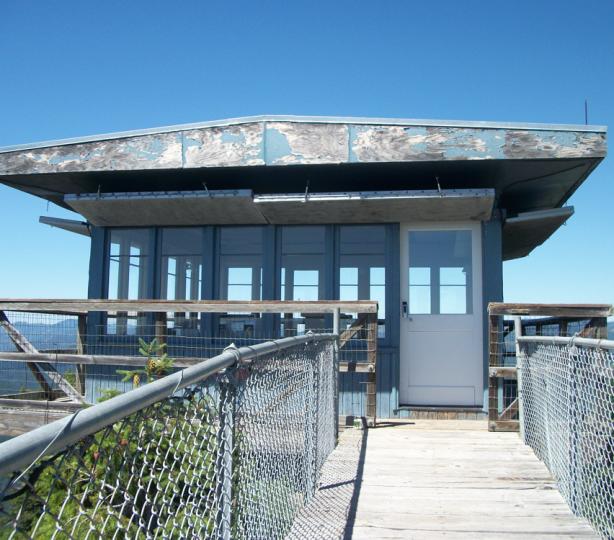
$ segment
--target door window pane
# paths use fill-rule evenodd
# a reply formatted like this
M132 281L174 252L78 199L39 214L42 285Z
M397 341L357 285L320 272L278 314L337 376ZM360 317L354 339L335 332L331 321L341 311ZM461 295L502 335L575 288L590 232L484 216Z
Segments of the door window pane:
M467 230L457 231L413 231L409 233L409 314L472 314L472 250L471 231Z

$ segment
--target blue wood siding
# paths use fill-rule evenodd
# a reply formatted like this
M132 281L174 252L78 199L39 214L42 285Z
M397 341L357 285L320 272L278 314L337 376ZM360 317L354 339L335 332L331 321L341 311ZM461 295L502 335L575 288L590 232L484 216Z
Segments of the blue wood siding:
M394 411L398 406L399 353L397 348L388 347L378 350L377 369L377 418L392 418L397 416ZM340 415L345 416L364 416L366 412L366 405L365 384L367 380L367 375L363 373L340 373L339 391Z

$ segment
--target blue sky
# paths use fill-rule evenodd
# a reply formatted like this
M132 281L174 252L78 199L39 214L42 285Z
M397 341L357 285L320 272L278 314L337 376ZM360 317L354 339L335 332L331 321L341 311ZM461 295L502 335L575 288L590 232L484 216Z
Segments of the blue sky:
M566 123L584 123L584 98L589 100L589 123L614 125L614 1L604 1L418 2L407 0L362 1L222 2L209 1L53 2L20 0L1 4L0 22L0 146L107 132L254 114L334 115ZM505 298L509 301L575 302L614 302L614 241L611 227L614 196L614 162L607 158L570 201L577 213L552 239L526 258L504 264ZM89 240L38 224L39 215L71 217L75 215L28 195L0 186L1 259L0 268L0 297L86 297Z

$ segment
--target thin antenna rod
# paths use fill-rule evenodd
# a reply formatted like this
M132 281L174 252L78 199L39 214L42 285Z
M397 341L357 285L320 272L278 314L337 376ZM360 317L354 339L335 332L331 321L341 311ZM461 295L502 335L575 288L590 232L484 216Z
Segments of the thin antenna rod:
M584 101L585 123L585 125L588 125L588 101L586 98Z

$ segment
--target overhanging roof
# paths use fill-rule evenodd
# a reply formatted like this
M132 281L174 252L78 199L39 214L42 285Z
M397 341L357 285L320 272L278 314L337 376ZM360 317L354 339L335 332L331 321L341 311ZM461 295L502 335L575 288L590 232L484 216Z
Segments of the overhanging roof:
M509 216L561 207L606 154L606 127L599 126L506 123L364 118L258 116L31 144L0 149L0 182L92 216L107 203L118 209L122 202L113 198L118 194L185 192L201 210L213 215L218 211L220 223L253 223L257 218L254 205L271 214L271 219L295 218L302 209L298 200L305 191L323 193L492 189L495 193L495 207L506 211ZM226 198L204 200L202 194L244 189L254 194L230 209ZM521 228L510 225L504 239L506 246ZM289 198L273 204L270 196L285 193ZM523 253L524 249L505 249L511 253ZM70 202L66 194L81 197ZM360 212L368 211L361 199ZM334 201L322 201L322 207Z
M508 260L526 256L534 249L546 240L574 214L574 208L570 206L562 208L540 211L523 213L505 220L503 228L503 259Z
M253 195L250 190L194 192L166 192L71 195L65 197L65 202L95 225L136 226L159 226L250 224L315 224L338 223L391 223L405 221L427 221L436 216L438 221L471 220L489 220L494 202L494 189L476 190L407 191L294 194Z

